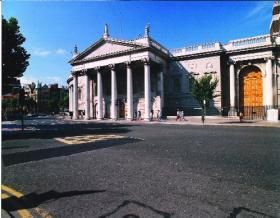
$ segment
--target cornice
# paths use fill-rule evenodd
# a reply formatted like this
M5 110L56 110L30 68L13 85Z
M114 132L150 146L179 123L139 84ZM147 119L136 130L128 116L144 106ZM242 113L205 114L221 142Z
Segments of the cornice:
M97 56L86 59L81 60L73 62L72 65L76 65L89 62L91 61L95 61L104 59L114 57L116 57L120 55L124 55L133 53L137 51L144 51L148 50L148 47L139 47L141 48L136 48L123 51L116 52L108 54Z
M204 52L189 54L184 55L180 56L171 56L170 59L172 61L180 60L185 59L189 59L195 57L207 57L211 56L218 55L225 53L226 52L222 49L219 50Z
M266 46L262 46L250 48L237 49L233 50L225 50L226 54L232 54L241 53L245 53L253 51L264 50L268 50L272 49L271 50L277 46L273 45L264 45Z

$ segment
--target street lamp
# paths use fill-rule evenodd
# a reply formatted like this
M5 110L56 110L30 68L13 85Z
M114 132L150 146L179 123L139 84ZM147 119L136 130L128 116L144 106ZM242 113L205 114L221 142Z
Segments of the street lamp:
M204 98L203 103L203 113L202 120L203 124L204 124L206 113L206 101Z

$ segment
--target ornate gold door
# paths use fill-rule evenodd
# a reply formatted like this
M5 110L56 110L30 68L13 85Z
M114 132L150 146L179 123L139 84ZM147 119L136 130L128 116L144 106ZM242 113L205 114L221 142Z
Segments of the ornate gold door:
M252 118L261 116L263 113L263 90L262 79L262 75L260 71L255 70L247 73L242 77L241 82L240 104L243 108L244 116L252 116Z

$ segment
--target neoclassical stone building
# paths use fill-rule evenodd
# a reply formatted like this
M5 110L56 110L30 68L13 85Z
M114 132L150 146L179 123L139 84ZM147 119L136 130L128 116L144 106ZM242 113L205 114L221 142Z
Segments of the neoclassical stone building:
M131 120L140 112L142 118L150 121L153 109L155 117L157 111L161 110L164 115L176 115L176 108L182 108L186 115L194 115L199 113L197 102L191 97L192 81L205 74L211 74L219 80L216 92L218 96L214 100L206 113L234 116L241 112L248 118L266 118L267 109L278 108L280 100L280 78L280 5L278 1L274 3L272 19L269 34L229 41L226 45L217 42L169 50L150 37L149 26L145 27L144 36L133 40L123 40L110 38L108 25L105 25L104 33L102 37L83 52L78 53L76 46L73 51L73 57L69 62L72 66L71 73L67 81L69 86L69 111L73 112L74 119L78 119L80 111L85 113L84 119L98 119L109 118L114 119L124 118Z

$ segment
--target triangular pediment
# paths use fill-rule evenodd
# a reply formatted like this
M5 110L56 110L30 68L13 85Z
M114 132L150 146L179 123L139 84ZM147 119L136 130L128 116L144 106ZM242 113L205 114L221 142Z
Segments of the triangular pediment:
M120 41L108 39L108 40L101 39L87 49L72 60L72 62L87 60L92 58L99 57L120 53L127 51L129 51L140 48L144 47L138 44L127 42L119 40Z
M123 52L127 50L133 49L136 47L126 45L122 45L110 42L105 42L105 43L101 45L93 50L87 55L83 58L86 59L99 56L110 55L108 54Z

